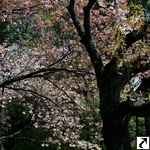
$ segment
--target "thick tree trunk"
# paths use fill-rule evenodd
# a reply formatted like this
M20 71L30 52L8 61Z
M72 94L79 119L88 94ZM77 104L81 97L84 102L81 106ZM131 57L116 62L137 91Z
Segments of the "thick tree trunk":
M104 70L101 82L99 88L100 86L100 112L102 117L103 123L103 134L105 145L107 149L108 150L131 150L129 135L128 130L128 124L130 120L131 117L128 115L123 114L121 110L116 109L117 107L120 103L120 93L124 86L124 85L128 79L127 80L127 76L124 76L124 77L117 74L115 70L110 70L115 67L114 66L112 62L111 66L109 66Z
M103 133L105 145L107 149L108 150L129 150L131 149L129 136L128 129L128 118L127 121L119 122L121 121L115 120L115 118L112 118L112 120L107 122L106 121L103 125ZM114 119L114 122L113 120Z
M128 116L127 116L123 118L122 117L121 115L120 117L118 113L118 115L113 113L113 109L105 120L105 117L103 120L103 134L105 145L107 148L107 150L129 150L131 149L130 146L128 131L128 123L129 121Z
M119 116L119 113L117 118L117 114L113 114L113 110L111 115L110 113L110 117L106 118L108 119L103 119L103 134L102 132L104 139L105 145L107 149L108 150L131 150L131 148L129 136L128 129L128 125L130 118L130 116L126 116L122 119L121 120L122 116Z

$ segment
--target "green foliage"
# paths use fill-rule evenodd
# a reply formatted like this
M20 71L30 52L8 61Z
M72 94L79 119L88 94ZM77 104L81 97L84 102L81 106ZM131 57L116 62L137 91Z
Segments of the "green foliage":
M11 126L10 129L6 129L5 131L5 135L6 135L8 131L9 135L13 134L19 131L19 130L21 131L17 134L7 138L3 140L2 141L3 146L7 149L16 150L34 150L32 149L41 150L48 150L50 146L52 150L56 150L58 148L58 144L52 143L48 144L44 142L46 138L51 137L52 137L53 132L44 128L35 128L32 123L31 120L31 116L29 113L29 106L31 106L31 102L30 104L27 100L13 99L10 101L11 100L6 100L6 105L5 105L7 112L7 114L6 114L9 118L8 122ZM42 144L46 144L46 146L42 146Z
M7 111L7 116L9 116L9 119L7 123L11 124L11 126L8 130L9 135L13 134L16 132L21 131L17 134L2 140L2 145L3 143L4 148L14 150L34 150L32 149L41 150L47 150L51 149L52 150L56 150L60 148L63 150L82 150L82 148L76 147L71 147L69 142L66 142L62 141L58 136L54 137L54 131L50 129L42 128L42 126L37 128L35 128L33 124L34 122L31 121L31 116L29 113L32 104L27 100L15 99L11 99L13 100L6 100L5 108ZM92 120L94 115L93 110L90 110L90 107L93 107L93 109L97 109L99 107L99 103L97 102L92 101L89 105L87 110L86 113L83 112L79 114L76 113L77 117L81 117L81 125L83 125L84 126L81 132L79 141L80 140L87 141L91 143L95 144L98 142L95 138L95 133L98 133L96 125L94 123L96 120ZM56 142L57 143L46 140L50 137L55 140L60 140L60 145ZM98 115L94 117L94 119L98 119L97 120L98 123L99 119L99 115L97 114ZM7 134L7 131L5 131L5 134Z
M61 31L63 31L61 27L60 22L55 22L49 32L50 32L57 37L56 38L54 41L54 45L58 47L60 47L64 45L64 43L68 43L71 38L73 40L74 37L73 34L65 34Z
M100 144L101 149L103 150L107 150L105 145L104 144Z
M39 144L40 143L36 143L30 140L23 140L19 142L18 140L18 143L11 149L14 150L34 150L32 149L41 150L42 149L46 150L47 149L48 150L48 148L44 148L46 147L42 148Z
M135 150L136 148L136 140L135 140L131 142L131 150Z
M10 119L9 118L8 123L12 124L11 125L11 129L10 133L16 132L17 131L23 128L28 124L30 123L31 119L31 115L29 114L29 110L30 110L28 106L27 107L27 103L26 101L22 101L18 99L12 99L12 101L7 103L6 102L7 114L8 115Z
M143 5L145 7L147 4L148 0L127 0L129 4L130 3L140 4Z
M33 41L35 39L40 37L39 32L35 30L35 29L30 22L23 19L20 19L20 20L16 22L16 20L13 21L15 22L11 22L7 21L3 22L1 20L0 25L0 44L1 44L6 40L9 44L13 43L17 41L25 40L29 42ZM20 43L21 45L21 42Z
M0 21L0 44L2 44L7 38L8 36L7 25L10 23L7 21L4 22Z
M94 100L89 102L85 102L83 101L81 105L85 108L86 108L86 112L81 114L82 113L78 114L80 118L80 124L83 125L82 132L80 134L80 139L83 140L88 141L94 144L99 142L97 141L99 140L95 139L95 137L96 133L100 133L101 128L100 127L100 123L99 125L97 124L99 121L100 117L98 112L95 111L99 109L99 102Z
M132 118L129 125L129 131L131 143L132 149L135 150L136 146L136 138L137 134L140 136L145 136L145 131L146 133L145 129L144 124L145 126L145 120L142 116L141 119L139 116L138 119L138 133L135 132L137 132L136 129L136 117L132 117Z
M7 30L9 39L8 37L8 41L11 43L15 43L14 42L22 40L31 41L34 39L39 37L39 35L37 31L31 26L31 24L23 20L20 20L20 21L16 23L10 24L8 29Z
M129 5L130 11L130 15L134 15L137 16L143 12L143 6L140 4L136 4L132 3Z
M150 3L147 3L146 7L149 11L150 9Z
M59 146L56 144L47 144L47 146L43 146L42 148L42 143L44 144L46 143L43 143L44 140L52 135L50 131L40 128L28 128L28 129L22 132L18 135L15 138L15 142L14 146L12 150L30 150L34 149L39 150L44 149L42 150L47 150L50 148L48 147L53 147L55 149Z

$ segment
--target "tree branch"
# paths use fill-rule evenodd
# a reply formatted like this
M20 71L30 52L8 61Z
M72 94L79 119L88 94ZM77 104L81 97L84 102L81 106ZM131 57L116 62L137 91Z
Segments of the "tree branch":
M143 72L149 70L150 70L150 61L148 57L146 58L148 59L139 59L136 61L131 63L132 67L133 73L138 74L136 73ZM149 62L145 64L146 63L142 63L142 62L146 61L145 62L149 61Z
M83 26L81 25L77 14L75 11L75 7L74 9L75 5L75 0L70 0L70 3L68 7L67 8L70 14L74 25L76 29L79 34L80 37L82 38L85 33Z
M75 5L75 0L70 0L70 3L68 7L67 7L73 21L74 25L80 36L81 40L81 41L85 47L90 57L92 63L94 67L96 73L96 77L97 76L99 80L100 78L100 74L102 73L100 73L103 66L103 64L100 56L96 49L96 47L95 47L93 42L92 41L91 35L90 22L90 10L91 10L93 5L95 4L96 0L89 0L89 3L83 8L84 10L84 26L81 25L78 17L77 14L74 9Z
M43 68L38 70L34 72L32 72L28 74L15 77L7 80L1 83L0 82L0 87L3 87L4 89L5 86L13 83L19 81L30 78L41 77L46 74L46 75L49 74L56 72L65 72L63 71L70 73L75 73L79 75L83 75L84 71L82 70L71 69L63 68L55 68L49 67L47 68ZM87 73L86 70L85 72Z
M140 93L138 92L142 91L140 92L149 92L150 88L150 77L146 77L141 79L142 81L142 82L138 88L137 88L136 92Z
M11 138L15 136L16 135L17 135L27 128L29 125L30 124L27 125L23 128L16 132L10 135L2 136L1 135L0 140L8 138Z
M75 105L80 106L78 107L82 109L80 110L83 110L82 106L73 100L67 93L68 92L66 92L56 84L54 84L56 83L48 79L46 80L53 84L56 88L64 93L64 96L65 94L67 98L68 97Z
M126 49L128 49L132 44L141 39L144 37L147 29L147 25L145 24L141 27L141 31L140 32L133 30L135 31L131 32L125 36Z
M91 35L90 22L90 11L95 3L97 1L95 0L89 0L89 3L87 4L88 5L83 8L84 12L84 21L85 35L84 34L85 38L87 38L90 43L91 39Z
M62 107L61 107L54 101L46 96L43 95L38 93L38 92L33 91L28 89L21 88L17 88L9 87L6 86L6 88L10 90L10 89L14 91L18 91L16 92L21 91L28 92L33 94L39 97L40 97L40 100L42 98L47 100L51 102L56 106L62 110ZM29 97L28 97L28 99L33 99ZM26 96L25 98L27 98ZM36 108L35 107L35 109L36 109Z
M150 108L150 101L144 102L146 101L140 100L135 101L131 102L133 101L125 101L120 103L116 109L118 110L118 113L120 113L124 116L126 115L130 115L140 117L146 117L150 116L150 110L149 112Z
M105 118L105 121L107 121L111 123L114 122L112 123L117 123L119 120L119 122L123 122L125 118L129 116L129 120L130 118L130 116L145 117L149 117L150 115L150 101L145 102L144 100L133 100L129 99L129 100L121 102L116 108L112 109L112 111L107 116L107 118Z

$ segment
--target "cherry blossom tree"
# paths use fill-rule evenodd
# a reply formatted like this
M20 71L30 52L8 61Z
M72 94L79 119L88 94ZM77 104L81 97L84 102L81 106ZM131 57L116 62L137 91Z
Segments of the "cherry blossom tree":
M34 128L43 128L48 129L53 132L53 137L48 137L41 141L43 147L49 143L58 144L57 148L61 148L63 143L68 143L69 147L81 149L100 149L99 143L102 138L100 131L101 126L101 120L98 114L100 114L103 122L103 128L102 133L107 150L131 150L128 131L128 126L131 116L145 117L150 116L149 109L150 103L142 100L137 100L132 101L131 97L126 98L125 95L135 96L141 99L142 94L136 95L134 91L131 93L130 89L132 88L131 81L132 77L138 77L142 80L144 78L149 78L149 71L150 67L149 62L149 25L145 18L144 9L142 5L136 5L132 3L128 3L124 0L109 1L99 0L79 0L57 1L45 0L33 1L8 0L1 2L1 18L2 22L9 21L7 28L9 30L13 28L17 38L13 38L14 34L5 40L1 46L0 81L0 87L2 91L1 99L2 115L6 108L6 102L9 104L16 99L21 101L30 108L29 115L25 110L21 113L30 117L22 128L1 137L0 139L12 137L21 132L32 124ZM95 143L85 138L82 132L87 126L82 119L81 111L87 114L87 122L90 122L89 126L93 129L92 126L96 127L99 131L93 134ZM14 126L8 123L8 118L4 117L3 119L7 126ZM101 104L99 109L92 106ZM28 101L27 105L24 101ZM86 134L86 136L92 137Z
M129 98L125 101L120 99L120 93L129 82L131 78L139 73L149 70L149 45L146 44L148 40L146 36L149 35L147 31L148 27L144 18L144 11L137 10L142 6L135 7L132 3L128 8L126 1L123 0L117 1L111 5L103 5L99 4L99 8L103 10L98 12L94 11L94 5L98 2L95 0L89 0L83 8L83 21L79 17L79 12L77 11L75 6L77 5L75 0L70 0L70 3L68 7L68 10L71 16L74 25L81 39L81 42L85 47L89 55L95 71L96 75L97 83L100 93L100 112L102 117L103 123L103 133L105 144L108 150L131 149L129 142L128 133L128 126L131 116L138 116L142 117L149 116L149 102L133 101ZM107 63L105 63L106 59L107 58L103 59L103 54L109 54L109 59ZM94 12L98 14L94 21L92 20ZM98 39L102 38L101 42L95 40L95 36ZM127 34L122 32L125 30L131 31ZM96 35L93 36L93 30L96 31ZM106 36L108 30L112 31ZM100 25L104 25L102 29ZM98 47L94 44L99 44ZM102 44L106 42L106 45Z
M9 1L3 1L2 6L2 13L1 18L2 22L9 21L9 24L6 26L9 32L8 36L1 46L0 80L1 93L1 118L3 121L0 125L3 129L0 139L4 148L8 145L3 144L4 139L10 139L12 145L18 145L13 139L30 139L30 142L38 142L41 147L55 147L55 149L59 149L68 147L68 149L92 149L90 148L101 149L97 143L101 140L101 133L96 131L102 127L99 120L99 112L98 108L99 102L95 79L95 75L89 58L86 51L82 52L83 47L79 41L78 43L78 36L76 36L73 27L67 27L67 21L71 22L66 8L68 3L61 1L61 3L50 1ZM34 137L29 134L28 130L34 132L40 131L44 129L46 136L41 137L38 135ZM92 131L87 134L87 125L88 127L88 131ZM21 107L25 105L25 109ZM94 138L94 142L90 141ZM65 8L64 11L60 9ZM18 121L20 117L22 119ZM91 122L89 126L88 122Z

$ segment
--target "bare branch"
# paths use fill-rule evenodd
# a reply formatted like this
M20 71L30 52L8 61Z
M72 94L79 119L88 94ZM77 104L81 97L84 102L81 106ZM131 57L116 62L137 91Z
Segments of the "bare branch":
M66 96L67 97L76 105L80 107L81 109L82 110L83 110L82 106L73 100L65 91L52 81L48 79L47 80L51 83L57 88L63 92Z
M120 112L123 116L127 115L130 115L140 117L146 117L150 116L150 110L149 112L150 108L150 101L145 102L144 100L139 100L135 101L127 101L120 103L116 109L116 111L117 109L119 114Z
M5 88L10 89L16 91L20 91L29 92L41 98L48 100L54 104L56 106L62 110L62 108L56 103L51 99L46 96L43 95L31 90L22 88L15 88L11 87L7 87ZM29 96L29 98L30 98L30 97ZM35 107L35 109L36 109L36 108Z
M96 0L89 0L89 3L83 8L84 10L84 27L81 25L79 20L77 16L77 14L74 9L75 5L75 0L70 0L70 3L68 7L67 7L73 21L75 27L79 34L81 38L81 41L85 47L91 59L91 61L93 65L97 76L100 76L101 68L102 70L103 64L101 58L95 47L93 42L92 41L91 37L90 20L90 10L91 10L93 5L95 4Z
M22 75L9 79L5 81L0 84L0 87L5 87L5 86L13 83L19 81L30 78L41 77L45 75L46 74L50 74L56 72L62 72L64 71L70 73L74 73L80 75L84 75L82 74L87 73L86 71L82 70L73 69L61 68L53 68L49 67L47 68L43 68L25 75Z
M91 36L90 21L90 10L91 10L93 5L95 4L96 0L89 0L89 3L87 4L88 5L83 8L84 10L84 22L85 34L85 38L88 39L89 42L91 40Z
M70 14L73 21L74 25L76 29L79 34L80 37L82 38L85 33L83 26L81 25L77 14L74 7L75 7L75 0L70 0L70 3L68 7L67 8Z
M17 135L27 128L29 125L29 124L20 130L10 135L2 136L1 135L0 140L13 137L16 135Z

